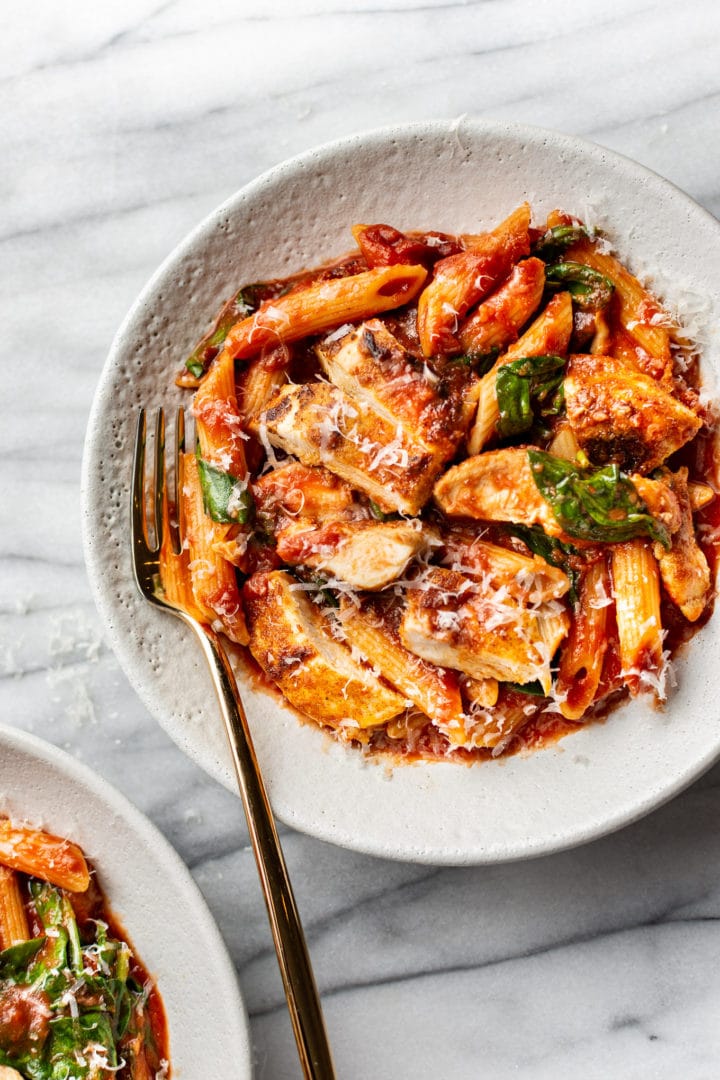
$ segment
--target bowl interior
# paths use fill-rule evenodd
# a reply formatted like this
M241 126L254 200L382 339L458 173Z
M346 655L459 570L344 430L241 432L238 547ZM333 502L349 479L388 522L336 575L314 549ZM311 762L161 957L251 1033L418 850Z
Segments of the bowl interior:
M95 867L108 900L148 971L155 977L164 1003L168 1022L173 1075L188 1077L205 1075L208 1045L224 1050L215 1054L213 1076L227 1080L252 1076L248 1026L235 975L222 939L189 872L159 832L129 803L110 786L53 746L0 724L0 813L77 841ZM224 1000L221 1012L215 1007L218 999Z
M120 329L103 372L88 429L83 482L86 558L97 601L117 655L143 701L180 746L215 777L232 788L230 763L209 678L195 643L176 620L148 607L135 592L129 563L128 500L131 449L136 407L188 403L173 384L174 372L223 301L243 282L285 275L351 249L350 225L381 220L405 227L474 232L493 225L526 198L538 220L557 206L605 229L622 258L674 309L693 317L704 347L703 370L710 386L719 363L720 298L707 288L720 277L720 225L680 191L642 167L599 147L548 131L482 121L464 121L461 125L438 122L372 133L323 147L277 167L234 196L200 225L159 268ZM720 745L718 698L717 627L712 619L677 664L679 685L664 712L641 699L546 750L470 768L442 763L396 767L365 762L361 754L337 745L264 694L241 687L275 812L284 821L315 836L379 855L430 862L474 863L527 857L583 842L637 818L685 786L718 756Z

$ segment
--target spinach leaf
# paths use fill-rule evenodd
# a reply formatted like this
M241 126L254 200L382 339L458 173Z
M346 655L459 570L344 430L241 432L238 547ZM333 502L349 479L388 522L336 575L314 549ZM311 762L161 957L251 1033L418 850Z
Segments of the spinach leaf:
M202 378L205 372L205 364L198 360L191 358L186 361L186 368L195 378L200 379Z
M507 527L507 531L512 535L519 537L526 545L532 553L538 555L551 565L556 567L566 573L570 580L570 587L568 591L568 598L573 605L577 603L579 596L579 571L575 569L568 557L579 553L575 547L556 538L548 536L540 526L528 526L520 524L514 524Z
M545 693L538 679L531 682L523 684L515 683L511 682L507 684L508 688L514 691L532 696L545 697Z
M596 312L607 306L613 294L614 284L610 279L585 264L568 261L551 266L546 272L546 284L551 287L561 287L570 293L577 307L584 311Z
M240 482L234 476L211 465L201 456L198 448L196 455L205 511L214 521L225 523L235 523L246 524L251 518L254 505L251 491L246 487L242 487Z
M390 515L382 510L382 509L372 498L369 503L369 507L372 517L379 522L383 522L387 521Z
M371 499L369 502L370 513L375 520L381 522L394 521L398 519L400 515L396 512L385 512L378 503Z
M553 261L564 252L567 248L583 239L588 239L591 233L582 225L559 225L548 230L533 247L532 254L546 262Z
M254 312L260 301L256 295L258 285L250 285L244 287L223 306L212 329L200 340L185 363L186 369L197 378L202 378L209 364L221 348L230 329L237 321L246 318Z
M596 469L584 469L573 463L536 449L528 449L528 456L534 481L541 495L549 503L560 526L571 537L597 542L622 542L636 537L647 536L669 548L671 539L664 525L650 514L631 481L615 464Z
M494 346L482 353L472 354L470 358L474 366L475 371L477 375L482 376L488 373L492 368L500 353L500 347Z
M565 360L557 355L522 357L502 365L497 371L495 386L500 417L497 424L498 433L503 437L514 436L530 430L535 422L536 416L545 417L559 414L564 407L563 381Z
M49 1074L54 1080L69 1076L90 1079L104 1074L105 1069L98 1058L107 1063L107 1072L117 1069L119 1063L109 1017L102 1011L88 1011L75 1018L63 1016L51 1021L51 1032L46 1054L53 1071ZM94 1054L88 1053L91 1046Z
M25 982L30 981L28 975L31 962L45 943L45 937L39 937L8 947L0 953L0 978L15 982L21 981Z

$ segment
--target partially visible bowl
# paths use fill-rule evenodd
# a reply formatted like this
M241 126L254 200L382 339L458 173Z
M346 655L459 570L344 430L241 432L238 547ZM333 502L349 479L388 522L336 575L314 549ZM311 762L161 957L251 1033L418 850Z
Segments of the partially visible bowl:
M88 429L83 478L85 552L96 600L117 656L142 700L179 745L211 775L233 788L229 759L211 685L197 646L176 621L150 608L138 597L131 577L128 514L131 444L137 406L176 405L183 399L172 385L173 372L223 302L242 282L280 276L338 255L351 247L349 228L354 222L385 221L404 227L476 232L497 222L526 197L539 217L557 206L606 229L624 260L672 307L698 310L706 381L720 371L720 292L709 293L708 284L720 280L720 224L681 191L641 166L600 147L551 131L479 120L433 122L357 135L312 151L272 169L216 210L169 256L145 288L117 334L100 381ZM389 768L364 761L360 753L335 744L267 696L240 682L274 809L284 822L323 839L381 856L436 863L481 863L530 857L582 843L631 822L680 791L720 756L720 669L716 662L720 624L713 618L677 663L679 686L662 713L643 697L553 746L533 753L471 767L442 763Z
M166 1010L173 1077L201 1077L211 1073L215 1080L249 1080L252 1074L251 1053L248 1025L234 970L218 930L195 883L183 862L153 825L109 784L54 746L28 734L0 725L0 812L15 820L29 823L75 841L93 863L111 909L127 933L145 967L155 980Z

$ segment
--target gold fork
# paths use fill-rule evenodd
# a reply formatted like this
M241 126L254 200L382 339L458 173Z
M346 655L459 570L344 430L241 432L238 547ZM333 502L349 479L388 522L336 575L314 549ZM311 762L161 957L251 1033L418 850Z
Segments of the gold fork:
M134 454L132 490L132 544L134 576L140 593L152 604L178 617L196 633L208 662L225 726L265 900L296 1042L305 1076L314 1080L334 1080L335 1073L318 992L304 935L277 832L231 664L220 640L212 628L170 604L155 592L159 579L166 485L164 454L165 424L163 409L158 410L155 429L154 484L152 498L155 537L152 545L149 538L146 515L148 495L145 485L146 416L144 408L139 414ZM179 475L180 454L184 451L184 413L179 409L176 424L176 480ZM182 549L180 531L170 527L173 548L177 554Z

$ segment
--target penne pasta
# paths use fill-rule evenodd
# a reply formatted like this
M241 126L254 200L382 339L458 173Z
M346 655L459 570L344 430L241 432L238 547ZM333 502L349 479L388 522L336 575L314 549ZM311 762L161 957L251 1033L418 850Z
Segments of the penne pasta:
M527 723L529 716L529 707L518 703L514 703L510 705L504 704L502 708L497 710L490 707L480 707L474 710L466 722L466 746L496 751L500 751L508 745L514 735Z
M608 608L612 603L609 578L605 558L603 557L590 565L583 575L580 587L578 603L567 639L561 647L559 672L556 687L556 695L562 715L571 720L579 720L594 701L600 681L607 645Z
M615 288L618 320L634 341L653 358L662 361L663 366L670 365L670 335L667 316L656 300L626 268L615 257L600 252L592 241L583 239L566 252L566 258L589 266L611 280Z
M187 546L190 580L195 606L202 617L200 621L212 625L219 624L230 639L239 644L248 644L248 635L234 568L215 549L215 545L225 540L226 527L212 520L205 512L197 462L194 455L187 453L182 456L183 468L182 491L183 532Z
M494 678L476 679L469 676L462 676L460 681L463 697L471 709L491 709L497 704L499 692L499 682Z
M0 864L0 948L5 949L27 940L31 937L24 905L16 872Z
M90 877L86 861L80 849L68 840L28 827L15 825L7 819L0 819L0 865L34 876L73 892L83 892L88 888Z
M347 642L361 653L375 670L379 671L385 679L418 707L424 714L449 733L462 726L463 710L457 676L454 672L430 664L407 650L402 644L397 633L377 611L359 609L351 601L345 600L341 602L340 618Z
M662 631L658 564L647 542L639 539L613 545L611 558L612 586L617 624L622 676L631 693L636 694L643 684L653 685L659 698L664 698L664 690L658 676L663 666Z
M235 384L235 366L232 357L223 352L213 363L208 373L202 381L193 401L193 413L196 423L196 434L203 458L216 468L240 480L246 476L247 466L243 442L247 437L243 431L239 414Z
M450 534L444 541L445 555L444 562L453 570L492 584L494 588L506 590L513 597L533 603L541 603L551 599L559 599L567 593L570 584L567 574L535 554L529 557L514 550L476 538L469 539Z
M163 500L163 538L160 554L160 568L163 594L166 601L201 622L205 622L205 615L196 604L193 592L189 566L190 558L188 547L183 545L179 552L174 551L167 488L165 488ZM183 500L182 493L183 481L180 475L177 479L177 486L180 493L180 502L176 512L181 513ZM179 462L182 472L182 456Z
M468 451L471 455L478 454L493 434L500 415L496 395L496 378L498 369L505 363L518 357L551 354L564 355L567 351L573 327L572 305L569 293L563 292L553 299L518 341L501 356L490 371L480 381L476 417L468 439Z
M377 268L355 275L316 282L293 290L284 296L263 304L257 312L233 326L226 339L221 357L246 358L256 354L266 347L294 341L338 327L345 323L364 319L400 306L414 300L428 276L425 267L396 265Z
M432 281L419 296L417 321L419 338L425 356L462 351L456 335L459 322L470 309L508 275L519 258L529 254L530 206L525 202L493 231L481 236L466 238L466 250L442 260L436 264Z
M517 339L519 330L530 318L541 301L545 280L545 266L539 258L529 258L516 265L507 281L503 284L469 316L461 326L457 337L463 352L472 356L483 355L504 349Z
M286 366L271 362L264 355L250 361L245 372L239 399L239 412L243 427L246 431L251 421L257 421L273 395L287 380ZM273 355L279 353L288 353L289 360L289 351L284 348L273 351Z
M612 340L612 336L607 317L604 310L600 310L594 314L595 332L593 336L589 351L593 354L607 354L611 352Z
M549 452L556 456L569 461L575 461L580 448L578 441L572 428L567 421L563 421L558 426L554 434L549 448Z

